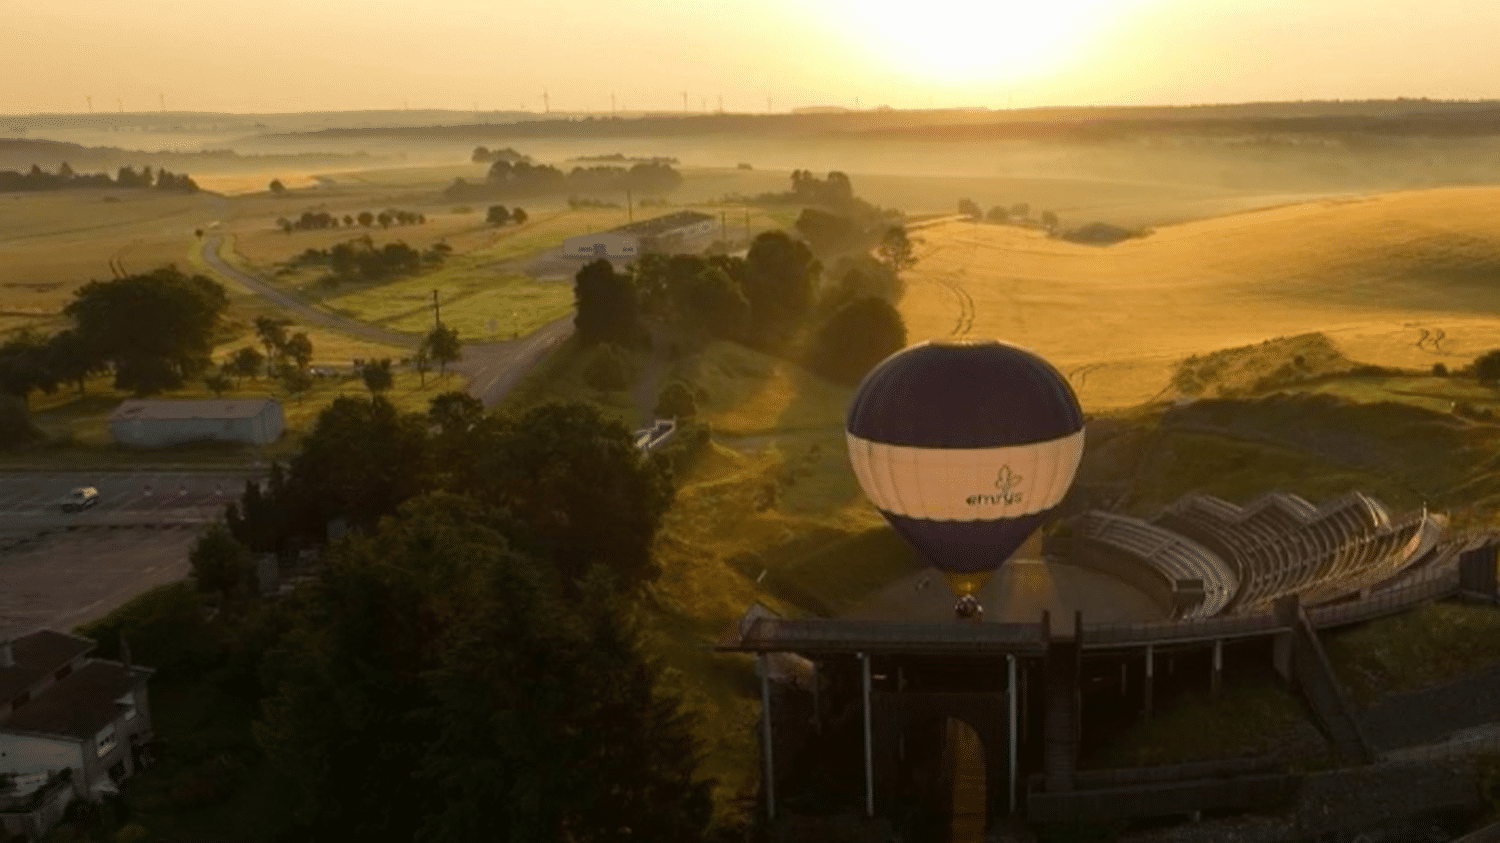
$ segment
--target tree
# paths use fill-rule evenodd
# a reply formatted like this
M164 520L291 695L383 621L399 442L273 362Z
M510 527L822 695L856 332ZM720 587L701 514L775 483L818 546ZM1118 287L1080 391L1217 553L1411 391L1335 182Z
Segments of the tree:
M441 377L446 375L446 364L462 360L462 346L456 330L439 324L424 337L422 345L431 361L438 363Z
M227 601L232 601L254 594L257 588L254 566L250 551L234 537L224 523L216 522L194 543L189 555L190 565L198 591L219 594Z
M85 346L114 366L116 388L131 390L142 396L181 386L186 380L197 376L212 365L211 356L229 300L223 287L203 275L186 276L170 265L150 273L83 285L63 312L75 320L75 329Z
M292 461L291 481L304 516L319 525L334 516L346 517L351 524L373 529L381 517L394 514L399 504L427 490L426 451L428 422L422 415L401 413L383 396L362 397L340 396L321 412L300 453Z
M1009 214L1008 210L1004 206L996 205L990 209L985 218L989 223L1003 223L1007 222Z
M354 225L355 221L354 217L348 214L345 214L342 219L343 219L343 225L346 227L350 227Z
M493 205L488 208L486 220L489 224L497 226L502 226L511 220L511 213L502 205Z
M271 764L289 778L299 796L291 806L308 838L444 843L493 838L498 828L511 840L701 840L710 817L709 784L695 780L699 752L676 698L662 688L661 668L643 656L638 623L629 605L614 596L605 577L593 576L567 601L555 571L523 548L530 543L521 522L464 497L435 495L412 501L368 540L338 544L326 554L316 583L295 607L289 632L264 661L269 693L253 732Z
M915 265L917 261L913 253L914 245L904 227L896 226L888 229L877 248L879 256L892 273L898 274Z
M588 362L583 371L583 379L590 387L603 392L623 389L630 383L630 367L625 352L617 344L605 342L595 347Z
M1040 221L1043 227L1050 232L1056 229L1060 223L1056 213L1050 210L1044 210L1040 216Z
M378 361L367 361L361 368L360 374L366 386L372 394L379 395L392 387L394 383L394 377L392 371L392 364L389 357Z
M87 378L103 371L105 364L74 329L65 329L50 337L47 344L47 369L62 381L76 384L79 394L85 394Z
M431 353L425 341L415 351L412 358L412 364L419 374L420 388L425 389L425 376L430 371L432 362Z
M286 189L282 182L278 179L273 179L269 184L270 191L278 196L284 194Z
M654 459L643 461L625 424L604 417L596 407L581 403L546 403L517 416L494 417L478 428L464 449L469 457L456 473L455 486L510 512L534 534L570 589L595 563L608 566L623 588L633 590L660 574L650 550L659 521L670 505L674 492L667 464Z
M858 299L840 308L819 332L809 365L814 371L835 382L850 386L857 385L867 372L888 356L905 347L907 339L905 327L898 311L886 300L871 297Z
M429 420L438 426L442 434L455 436L465 434L472 430L484 417L484 406L480 400L462 391L449 391L436 396L430 400L427 415Z
M388 228L393 221L391 215L387 212L382 211L376 216L376 220L383 229Z
M982 212L978 205L971 199L964 198L959 200L958 205L958 213L969 217L975 220L982 218Z
M1010 215L1015 218L1023 220L1028 218L1030 211L1030 207L1028 203L1022 202L1013 205L1010 210Z
M617 274L609 260L598 259L583 266L575 276L575 326L581 343L587 347L603 342L613 342L620 345L632 345L638 331L638 317L635 290L629 276Z
M301 397L313 387L313 380L311 376L306 370L285 362L277 364L276 380L289 396L294 398L300 403Z
M1432 370L1433 376L1440 377L1446 377L1449 373L1447 366L1441 362L1433 363Z
M32 420L29 409L23 400L12 395L0 393L0 451L13 450L44 438L44 434L36 426Z
M1484 353L1474 360L1473 365L1474 374L1480 383L1488 385L1500 379L1500 348Z
M220 372L215 372L207 375L203 378L204 385L214 393L216 397L222 397L223 393L234 388L235 384L228 376Z
M357 219L359 223L362 227L369 228L375 220L375 216L368 211L363 211L358 214Z
M56 391L60 378L53 368L48 341L40 335L28 329L24 329L0 346L0 391L26 401L30 393L38 390L50 394Z
M521 208L518 207L512 210L511 217L512 221L518 225L523 224L527 221L528 217L527 213Z
M751 308L752 331L755 340L765 347L776 347L786 342L809 309L821 267L806 244L793 239L783 231L768 231L757 236L748 250L742 271L741 286Z
M265 360L269 374L275 375L279 352L285 347L287 340L285 328L291 324L291 320L274 318L266 316L257 316L254 322L255 331L262 344L266 349Z
M696 400L690 387L680 380L671 380L659 392L655 413L658 418L684 419L694 417L697 411Z
M289 336L280 351L286 356L291 358L299 369L305 369L310 363L313 352L313 348L309 338L303 331Z
M265 362L265 356L252 346L247 346L235 352L226 363L225 372L237 378L237 386L240 379L247 377L254 379L261 370Z

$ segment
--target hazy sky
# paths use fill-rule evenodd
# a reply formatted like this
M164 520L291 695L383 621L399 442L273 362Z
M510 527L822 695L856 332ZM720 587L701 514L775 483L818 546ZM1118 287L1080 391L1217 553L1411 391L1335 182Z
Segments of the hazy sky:
M171 110L264 111L413 108L541 109L544 89L554 110L609 110L612 91L620 109L682 109L685 89L689 108L753 111L825 104L899 107L1181 103L1384 97L1500 98L1500 0L899 0L565 0L0 0L0 64L5 67L0 113L83 112L91 95L95 111L159 109L162 95Z

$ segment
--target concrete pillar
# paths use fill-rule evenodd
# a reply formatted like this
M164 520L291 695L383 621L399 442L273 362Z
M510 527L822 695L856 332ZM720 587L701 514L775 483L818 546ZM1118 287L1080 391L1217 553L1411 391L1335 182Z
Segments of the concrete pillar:
M759 653L758 663L761 680L762 714L761 719L761 731L766 802L769 821L775 821L775 809L773 739L771 719L769 665L767 653Z
M1213 647L1213 659L1211 673L1211 694L1216 696L1222 691L1222 663L1223 639L1215 639Z
M1128 662L1122 662L1120 666L1120 672L1121 676L1120 685L1122 699L1128 697Z
M1027 715L1028 677L1029 671L1025 664L1021 666L1019 695L1020 721L1020 739L1024 744L1029 729Z
M1017 785L1018 705L1017 667L1015 654L1007 654L1007 685L1009 701L1008 712L1009 717L1008 738L1009 747L1008 770L1009 794L1009 814L1015 814L1017 807Z
M1300 603L1297 595L1293 594L1275 600L1273 611L1278 626L1294 627L1288 631L1277 633L1273 640L1273 665L1278 674L1286 681L1292 681L1292 664L1293 644Z
M815 734L821 735L821 697L820 693L821 675L819 668L819 664L816 660L812 662L811 679L812 703L812 723Z
M871 683L870 657L868 653L859 653L862 672L862 690L864 721L864 737L866 800L866 809L867 817L874 817L874 803L872 737Z
M1154 658L1153 645L1147 643L1145 653L1145 668L1143 685L1144 691L1144 713L1147 717L1151 716L1154 666Z

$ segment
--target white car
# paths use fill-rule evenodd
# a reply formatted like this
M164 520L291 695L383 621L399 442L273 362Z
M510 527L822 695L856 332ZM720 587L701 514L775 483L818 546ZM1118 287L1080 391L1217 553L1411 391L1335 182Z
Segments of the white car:
M74 489L59 502L63 512L78 512L92 507L98 504L100 497L98 490L93 487L80 487Z

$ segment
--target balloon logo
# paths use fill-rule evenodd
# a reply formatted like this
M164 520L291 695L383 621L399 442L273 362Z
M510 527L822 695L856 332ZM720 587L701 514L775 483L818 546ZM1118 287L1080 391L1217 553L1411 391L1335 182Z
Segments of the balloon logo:
M963 605L978 607L973 595L1056 509L1073 481L1084 448L1083 416L1077 398L1064 377L1043 358L1019 346L994 341L926 342L893 354L868 374L857 389L847 415L846 432L851 464L865 493L892 527L930 564L943 572Z

